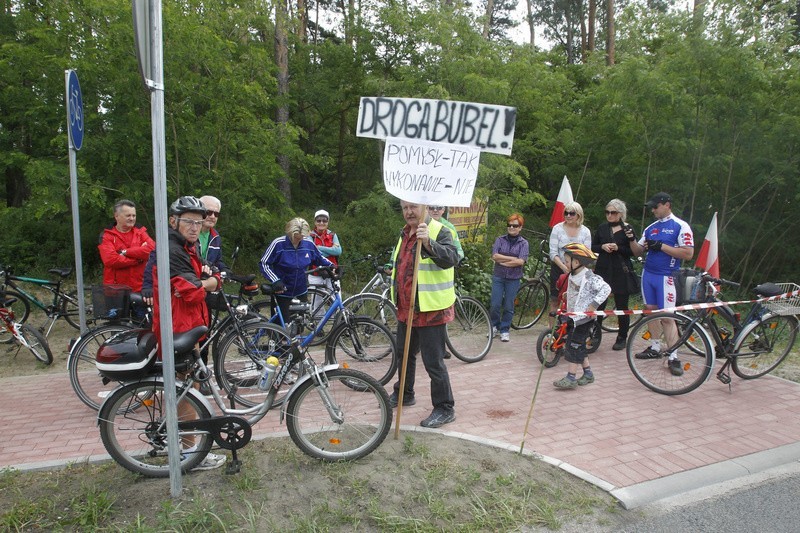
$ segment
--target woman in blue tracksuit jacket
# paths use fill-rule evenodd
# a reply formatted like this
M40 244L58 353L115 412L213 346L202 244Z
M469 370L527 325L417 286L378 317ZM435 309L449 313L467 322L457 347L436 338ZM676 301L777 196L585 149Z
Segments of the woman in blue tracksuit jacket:
M261 270L266 279L272 283L272 288L285 322L291 319L289 308L292 299L296 298L302 301L307 301L307 272L312 266L336 266L330 261L324 257L313 242L309 240L310 228L308 222L299 217L291 220L287 223L285 229L286 235L273 240L267 248L260 261Z

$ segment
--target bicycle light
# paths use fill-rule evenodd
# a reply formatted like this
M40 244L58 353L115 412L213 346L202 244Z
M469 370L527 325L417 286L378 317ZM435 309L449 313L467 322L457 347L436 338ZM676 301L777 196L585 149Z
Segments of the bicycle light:
M249 306L246 304L241 304L236 306L234 310L237 316L242 317L246 316L248 314Z

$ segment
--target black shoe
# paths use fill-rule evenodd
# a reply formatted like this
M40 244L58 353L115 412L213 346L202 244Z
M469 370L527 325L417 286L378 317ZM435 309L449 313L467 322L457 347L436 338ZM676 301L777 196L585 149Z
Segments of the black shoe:
M404 394L403 403L403 407L412 406L416 404L415 397L412 395ZM396 408L398 404L398 396L397 392L393 392L389 397L389 404L391 408Z
M660 358L665 355L649 346L647 349L639 353L635 354L635 358L640 359L656 359Z
M451 357L451 353L447 351L445 351L443 358L446 359L450 359Z
M622 339L618 338L612 347L612 350L616 351L620 351L625 349L626 345L626 339Z
M677 359L673 359L668 361L668 366L671 373L675 376L681 376L685 373L681 362Z
M421 421L421 426L431 428L437 428L454 421L456 418L453 410L446 410L439 408L435 408L427 418Z

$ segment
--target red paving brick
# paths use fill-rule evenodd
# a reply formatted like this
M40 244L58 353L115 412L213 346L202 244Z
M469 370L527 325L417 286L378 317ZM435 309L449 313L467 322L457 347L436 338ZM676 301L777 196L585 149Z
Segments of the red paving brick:
M486 360L469 365L452 358L448 362L456 403L457 420L441 429L449 433L461 433L517 447L524 438L526 450L563 461L619 489L747 455L799 442L800 385L770 376L747 381L734 377L731 390L713 378L691 394L669 397L650 392L633 377L621 352L610 351L610 335L590 360L597 379L594 384L571 391L554 390L551 383L566 373L566 361L544 371L527 435L522 435L540 368L534 352L534 342L538 331L512 332L511 343L496 342ZM106 454L95 425L95 413L84 406L73 394L66 373L0 379L0 423L9 437L0 442L0 468L75 461ZM410 430L430 412L428 379L420 365L417 381L417 405L403 409L401 425ZM255 427L255 435L285 434L285 427L278 424L278 414L270 414Z

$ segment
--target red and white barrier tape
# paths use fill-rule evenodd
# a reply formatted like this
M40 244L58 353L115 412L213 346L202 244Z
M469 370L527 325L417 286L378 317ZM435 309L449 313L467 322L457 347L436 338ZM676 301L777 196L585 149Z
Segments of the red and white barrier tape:
M761 298L753 300L727 301L707 302L653 310L642 309L634 310L611 310L597 311L575 312L559 312L559 314L570 316L582 316L580 317L599 316L650 314L664 312L672 312L714 308L731 305L748 304L786 299L796 296L800 296L800 291L791 291L780 295Z

